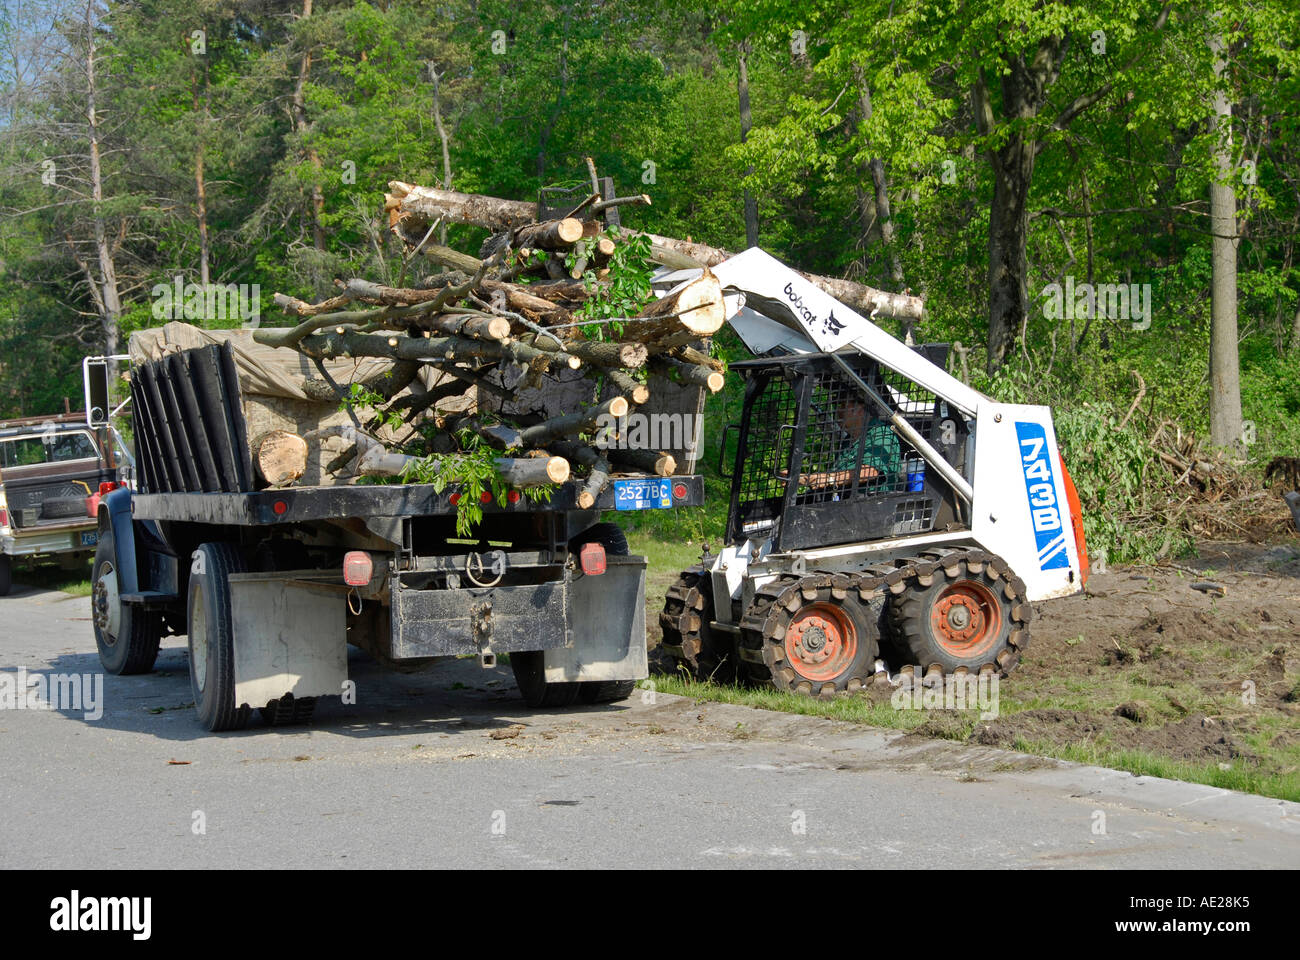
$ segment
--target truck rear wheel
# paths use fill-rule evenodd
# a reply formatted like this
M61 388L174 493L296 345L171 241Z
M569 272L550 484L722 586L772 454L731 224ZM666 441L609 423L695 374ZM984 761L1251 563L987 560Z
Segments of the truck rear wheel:
M517 684L528 707L570 707L577 699L584 685L578 682L548 682L545 678L544 651L511 652L510 662Z
M164 628L161 612L121 602L116 545L112 530L110 526L102 531L96 550L92 574L92 618L97 646L102 665L110 674L123 675L146 673L152 670L157 657Z
M229 574L246 570L243 559L233 545L220 543L205 543L195 553L188 594L187 623L191 685L200 722L211 732L239 729L247 724L251 711L247 705L238 706L235 701L234 643L230 597Z
M318 698L312 697L296 698L291 694L287 694L282 697L269 703L259 710L266 725L275 726L310 722Z
M12 584L12 565L10 556L2 554L0 554L0 596L6 596L11 592Z
M585 704L592 704L614 702L625 700L632 694L636 686L637 680L618 680L616 681L586 681L580 683L579 701Z

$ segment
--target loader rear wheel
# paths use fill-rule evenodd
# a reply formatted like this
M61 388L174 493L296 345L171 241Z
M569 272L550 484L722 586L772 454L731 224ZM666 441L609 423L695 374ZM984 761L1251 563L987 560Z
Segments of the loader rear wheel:
M660 619L663 636L661 647L694 679L701 682L731 683L737 678L737 652L734 645L709 627L715 616L710 578L706 570L697 567L682 573L677 582L668 589Z
M1015 668L1029 639L1028 620L1033 612L1024 596L1024 586L998 557L985 559L949 558L946 566L938 562L922 583L920 577L909 580L902 591L891 596L889 613L892 640L911 664L927 669L936 664L945 674L964 667L972 673L990 665L1005 675Z
M828 697L841 692L857 690L871 678L879 648L879 631L871 607L862 601L854 581L847 576L825 574L784 582L776 596L760 594L743 621L742 656L750 680L770 682L777 689L806 695Z

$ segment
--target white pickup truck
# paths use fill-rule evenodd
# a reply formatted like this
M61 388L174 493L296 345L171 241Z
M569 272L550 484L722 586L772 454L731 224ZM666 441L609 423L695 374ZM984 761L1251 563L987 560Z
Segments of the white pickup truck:
M68 566L92 557L98 540L96 509L100 495L117 486L117 470L111 446L103 442L103 437L86 425L84 413L0 421L0 597L11 592L13 564L19 560L55 559Z

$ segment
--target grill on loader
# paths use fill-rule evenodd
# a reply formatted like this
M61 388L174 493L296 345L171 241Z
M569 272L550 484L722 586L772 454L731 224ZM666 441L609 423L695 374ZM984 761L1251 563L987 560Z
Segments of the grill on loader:
M761 534L772 536L775 550L792 550L925 533L956 519L958 504L947 485L930 470L916 448L896 436L889 422L872 409L853 380L826 355L793 356L736 363L731 368L747 380L732 482L727 541L738 544ZM966 430L942 399L860 353L848 359L849 365L959 471L964 467ZM947 345L920 347L918 353L941 364Z

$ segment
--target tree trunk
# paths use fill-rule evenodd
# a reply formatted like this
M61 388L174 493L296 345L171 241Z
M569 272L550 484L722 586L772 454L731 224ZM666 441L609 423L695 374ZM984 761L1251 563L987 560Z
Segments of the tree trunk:
M752 125L747 64L747 58L750 48L748 41L741 44L738 62L738 84L740 135L740 143L746 143ZM759 228L757 207L755 198L746 185L743 197L747 247L757 246L759 239ZM755 170L752 165L746 169L744 176L746 182Z
M1232 151L1232 109L1226 91L1217 86L1212 95L1211 131L1217 137L1214 149L1215 180L1210 184L1210 204L1212 243L1211 333L1210 356L1210 423L1211 443L1220 447L1239 448L1243 430L1240 388L1237 307L1237 233L1235 192L1231 182L1233 172ZM1209 42L1215 56L1215 78L1222 83L1225 66L1222 56L1224 46L1221 36L1215 35Z
M894 241L895 235L886 175L882 159L873 156L867 163L867 172L872 183L873 191L872 196L876 221L889 263L891 282L900 289L905 282L900 258ZM854 75L860 89L859 106L863 124L872 116L873 110L869 87L866 82L864 71L860 65L854 65Z
M652 352L662 352L672 347L691 343L712 335L725 323L725 310L721 285L715 276L706 268L699 277L680 284L667 294L644 308L636 318L629 318L624 325L622 337L645 344Z
M97 48L94 31L94 4L88 0L85 15L87 52L86 71L87 108L86 112L90 157L90 167L93 208L92 218L96 248L100 269L102 312L101 320L105 337L105 352L110 355L118 353L119 333L118 328L121 306L114 259L102 210L103 198L103 178L100 148L100 132L96 109L96 67L95 63Z
M440 97L440 79L435 66L431 65L430 72L433 85L433 105L435 125L440 141L443 164L443 177L442 188L446 190L452 189L452 176L449 151L449 136L442 117ZM441 225L439 238L440 243L445 245L447 240L447 224Z
M313 148L306 148L307 158L314 171L310 200L310 216L313 234L313 243L316 250L325 251L326 241L321 219L324 208L324 201L320 183L321 162L317 153ZM305 140L308 130L305 106L305 88L311 70L312 56L310 46L302 55L297 79L292 98L292 104L296 133ZM302 19L308 19L312 16L313 0L303 0Z
M210 89L207 65L205 56L203 67L203 97L201 105L197 84L194 93L194 109L199 118L195 149L196 212L199 240L199 269L200 283L206 288L210 281L210 245L207 212L207 197L205 173L205 141L210 105Z
M550 114L541 130L537 158L537 177L540 182L545 182L545 175L549 142L562 110L567 90L568 74L567 14L566 13L565 36L561 44L558 73L559 83L555 101Z
M991 158L995 181L989 228L989 306L988 367L991 373L1000 367L1014 347L1018 332L1029 311L1026 245L1028 226L1028 194L1034 163L1034 143L1014 133L1004 146L994 152Z
M301 478L306 470L308 455L308 445L302 437L294 433L282 430L274 430L256 439L252 445L254 463L260 476L271 486L282 486Z

